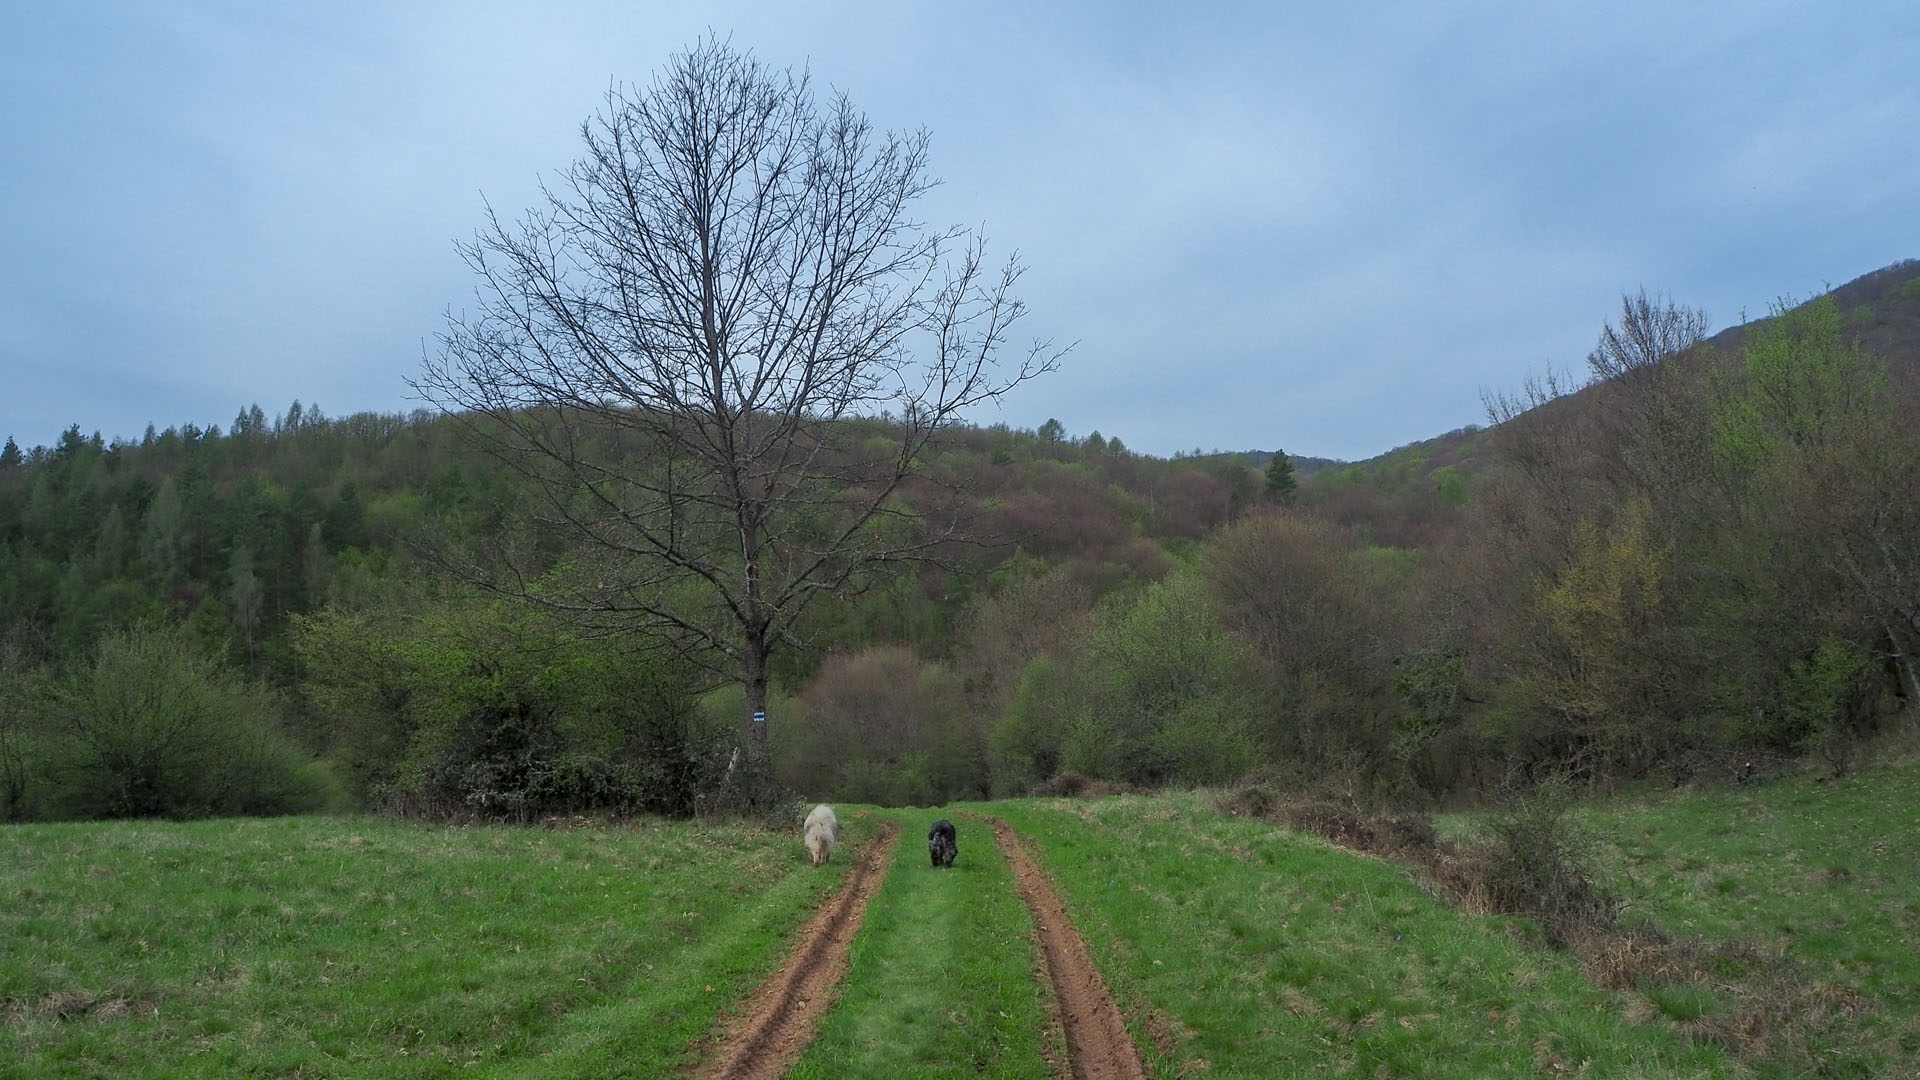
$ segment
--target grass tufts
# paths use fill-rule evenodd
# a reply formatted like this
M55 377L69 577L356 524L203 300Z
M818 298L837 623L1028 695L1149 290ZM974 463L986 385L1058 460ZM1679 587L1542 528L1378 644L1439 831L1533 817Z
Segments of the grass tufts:
M298 1075L341 1077L675 1075L715 1016L779 962L786 937L845 872L845 862L815 873L806 863L795 830L638 821L623 827L456 827L360 818L10 825L0 836L0 1078ZM849 814L847 842L864 840L872 826Z
M848 977L838 1002L823 1020L819 1037L788 1075L794 1080L994 1077L1009 1080L1048 1080L1047 1056L1059 1058L1059 1050L1046 1046L1048 1022L1042 989L1036 979L1032 920L1017 893L1010 869L985 826L961 818L961 855L952 868L936 869L907 842L867 910L865 923L851 950ZM906 836L923 835L940 811L901 817Z

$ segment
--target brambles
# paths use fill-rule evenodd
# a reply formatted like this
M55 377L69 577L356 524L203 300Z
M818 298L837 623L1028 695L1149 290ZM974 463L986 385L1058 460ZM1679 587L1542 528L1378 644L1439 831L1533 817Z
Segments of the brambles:
M1481 823L1482 834L1474 846L1476 884L1493 912L1536 918L1551 942L1564 947L1582 938L1610 930L1620 909L1620 900L1596 882L1593 868L1596 840L1569 812L1571 799L1564 789L1548 786L1511 800L1506 806L1486 816Z
M1322 837L1342 847L1419 866L1436 890L1468 910L1534 919L1554 945L1565 947L1612 927L1620 901L1596 882L1593 869L1596 840L1571 815L1566 790L1549 786L1510 800L1505 807L1482 818L1475 838L1462 845L1441 840L1428 814L1368 811L1354 803L1320 795L1294 794L1268 783L1256 782L1232 787L1214 797L1214 805L1225 814L1263 819Z

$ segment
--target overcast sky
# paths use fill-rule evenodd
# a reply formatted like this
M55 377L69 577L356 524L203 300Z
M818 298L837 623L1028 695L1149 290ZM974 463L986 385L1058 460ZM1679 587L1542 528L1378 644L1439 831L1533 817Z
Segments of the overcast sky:
M1920 3L1876 2L1389 4L863 3L72 3L0 4L0 436L45 445L71 423L111 438L187 422L226 425L251 402L276 415L296 398L333 414L418 408L407 387L448 308L470 304L473 282L452 247L480 224L483 198L515 212L578 153L578 127L614 80L639 82L711 28L775 66L805 66L887 128L929 128L940 187L921 207L927 220L983 226L998 251L1021 251L1031 334L1080 343L1062 368L978 419L1032 428L1055 416L1076 436L1096 429L1138 450L1259 449L1356 459L1482 419L1480 394L1549 367L1578 367L1622 291L1644 286L1706 309L1717 328L1920 252Z

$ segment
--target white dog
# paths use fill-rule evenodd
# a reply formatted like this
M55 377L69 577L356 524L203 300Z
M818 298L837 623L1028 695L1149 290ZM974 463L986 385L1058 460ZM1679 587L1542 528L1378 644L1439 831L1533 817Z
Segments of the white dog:
M811 811L805 820L804 829L804 841L811 858L812 865L818 867L828 862L839 837L840 830L835 813L829 805L819 804Z

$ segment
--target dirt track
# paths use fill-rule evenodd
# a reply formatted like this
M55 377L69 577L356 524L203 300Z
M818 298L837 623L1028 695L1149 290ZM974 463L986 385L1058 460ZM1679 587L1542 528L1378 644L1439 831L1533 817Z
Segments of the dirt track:
M751 996L747 1010L711 1053L710 1063L697 1074L706 1080L773 1080L783 1074L813 1039L820 1019L831 1005L847 967L849 947L861 924L869 900L880 885L891 862L898 831L896 825L885 824L875 838L859 849L858 860L839 893L822 907L802 929L800 939L787 961Z
M1046 876L1025 852L1009 826L996 819L989 819L996 839L1011 863L1021 895L1033 913L1036 929L1054 989L1074 1078L1078 1080L1146 1080L1144 1067L1119 1011Z

